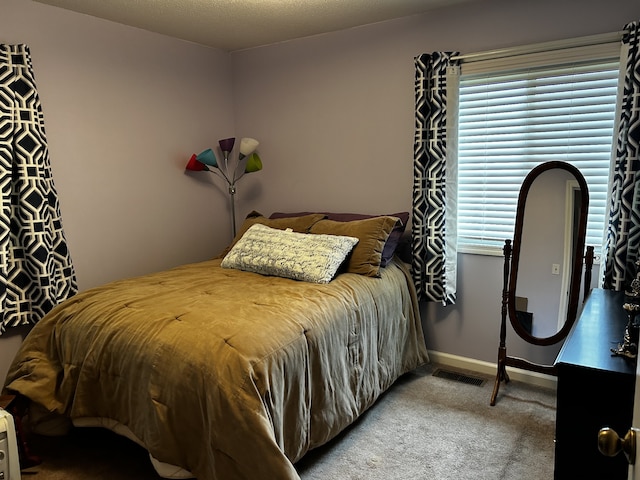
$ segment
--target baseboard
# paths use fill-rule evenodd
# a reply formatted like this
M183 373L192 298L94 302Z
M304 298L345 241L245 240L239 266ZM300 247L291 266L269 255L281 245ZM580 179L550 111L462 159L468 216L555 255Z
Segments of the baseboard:
M488 375L495 377L496 373L496 364L466 357L463 357L441 352L433 351L429 351L429 355L432 362L438 364L475 372ZM555 390L557 387L557 378L553 376L543 374L511 367L507 367L507 371L511 380L518 381L525 383Z

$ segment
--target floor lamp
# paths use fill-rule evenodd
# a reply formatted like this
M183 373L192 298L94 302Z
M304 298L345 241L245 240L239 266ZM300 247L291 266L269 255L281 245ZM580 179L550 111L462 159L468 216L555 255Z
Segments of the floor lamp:
M211 148L205 150L198 155L193 154L189 160L186 169L193 171L200 171L205 170L216 174L225 180L228 186L228 191L230 196L233 238L236 236L236 226L235 205L236 183L245 173L250 173L258 171L262 169L262 163L260 157L255 151L259 143L258 141L252 138L241 138L239 150L237 157L233 158L231 154L233 150L235 142L235 138L227 138L218 141L223 161L219 163L215 154Z

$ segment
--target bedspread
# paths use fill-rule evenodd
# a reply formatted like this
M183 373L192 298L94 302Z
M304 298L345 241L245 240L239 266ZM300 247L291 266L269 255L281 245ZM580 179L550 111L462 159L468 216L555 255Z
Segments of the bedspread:
M136 278L118 281L80 293L52 310L27 336L10 368L4 390L21 394L50 411L74 419L95 417L112 419L127 427L157 460L186 468L200 480L229 479L263 480L298 480L294 465L307 451L330 440L366 410L400 375L428 361L414 292L407 268L397 261L384 268L380 279L345 273L328 284L321 285L221 268L219 260L210 260Z

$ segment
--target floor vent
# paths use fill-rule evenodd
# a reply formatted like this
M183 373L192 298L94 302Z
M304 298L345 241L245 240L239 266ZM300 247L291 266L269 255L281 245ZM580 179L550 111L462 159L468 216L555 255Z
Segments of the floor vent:
M463 383L478 386L482 386L485 382L484 378L470 376L462 373L449 371L441 369L437 369L433 374L434 376L447 379L452 380Z

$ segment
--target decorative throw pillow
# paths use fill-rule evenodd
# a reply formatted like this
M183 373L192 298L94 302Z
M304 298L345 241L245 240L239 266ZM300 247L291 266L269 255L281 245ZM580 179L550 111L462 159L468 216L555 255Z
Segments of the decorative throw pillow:
M326 215L319 213L312 213L299 216L274 219L267 218L255 211L249 214L235 236L231 244L217 258L221 258L228 254L230 250L251 226L257 224L261 224L273 228L283 230L290 229L296 232L303 233L307 233L313 224L322 219L326 218Z
M393 257L407 226L409 218L409 212L399 212L399 213L388 215L390 216L399 218L400 222L396 223L385 243L381 259L381 267L386 267Z
M338 269L358 242L358 238L334 235L313 235L286 230L275 229L261 224L256 224L251 226L232 248L220 264L224 268L233 268L266 275L270 275L317 283L329 283L334 277Z
M408 223L410 215L409 212L401 212L384 215L375 215L352 213L316 212L326 215L326 219L331 220L344 222L372 218L382 216L398 217L400 220L394 227L385 243L381 258L381 267L385 267L390 262L394 255ZM292 217L297 217L314 213L315 212L303 212L293 213L275 212L268 218L273 219Z
M320 220L311 227L310 233L317 234L343 235L358 238L359 241L349 258L346 271L372 277L379 277L383 248L393 228L399 221L398 217L380 216L366 219L344 222L329 220Z

